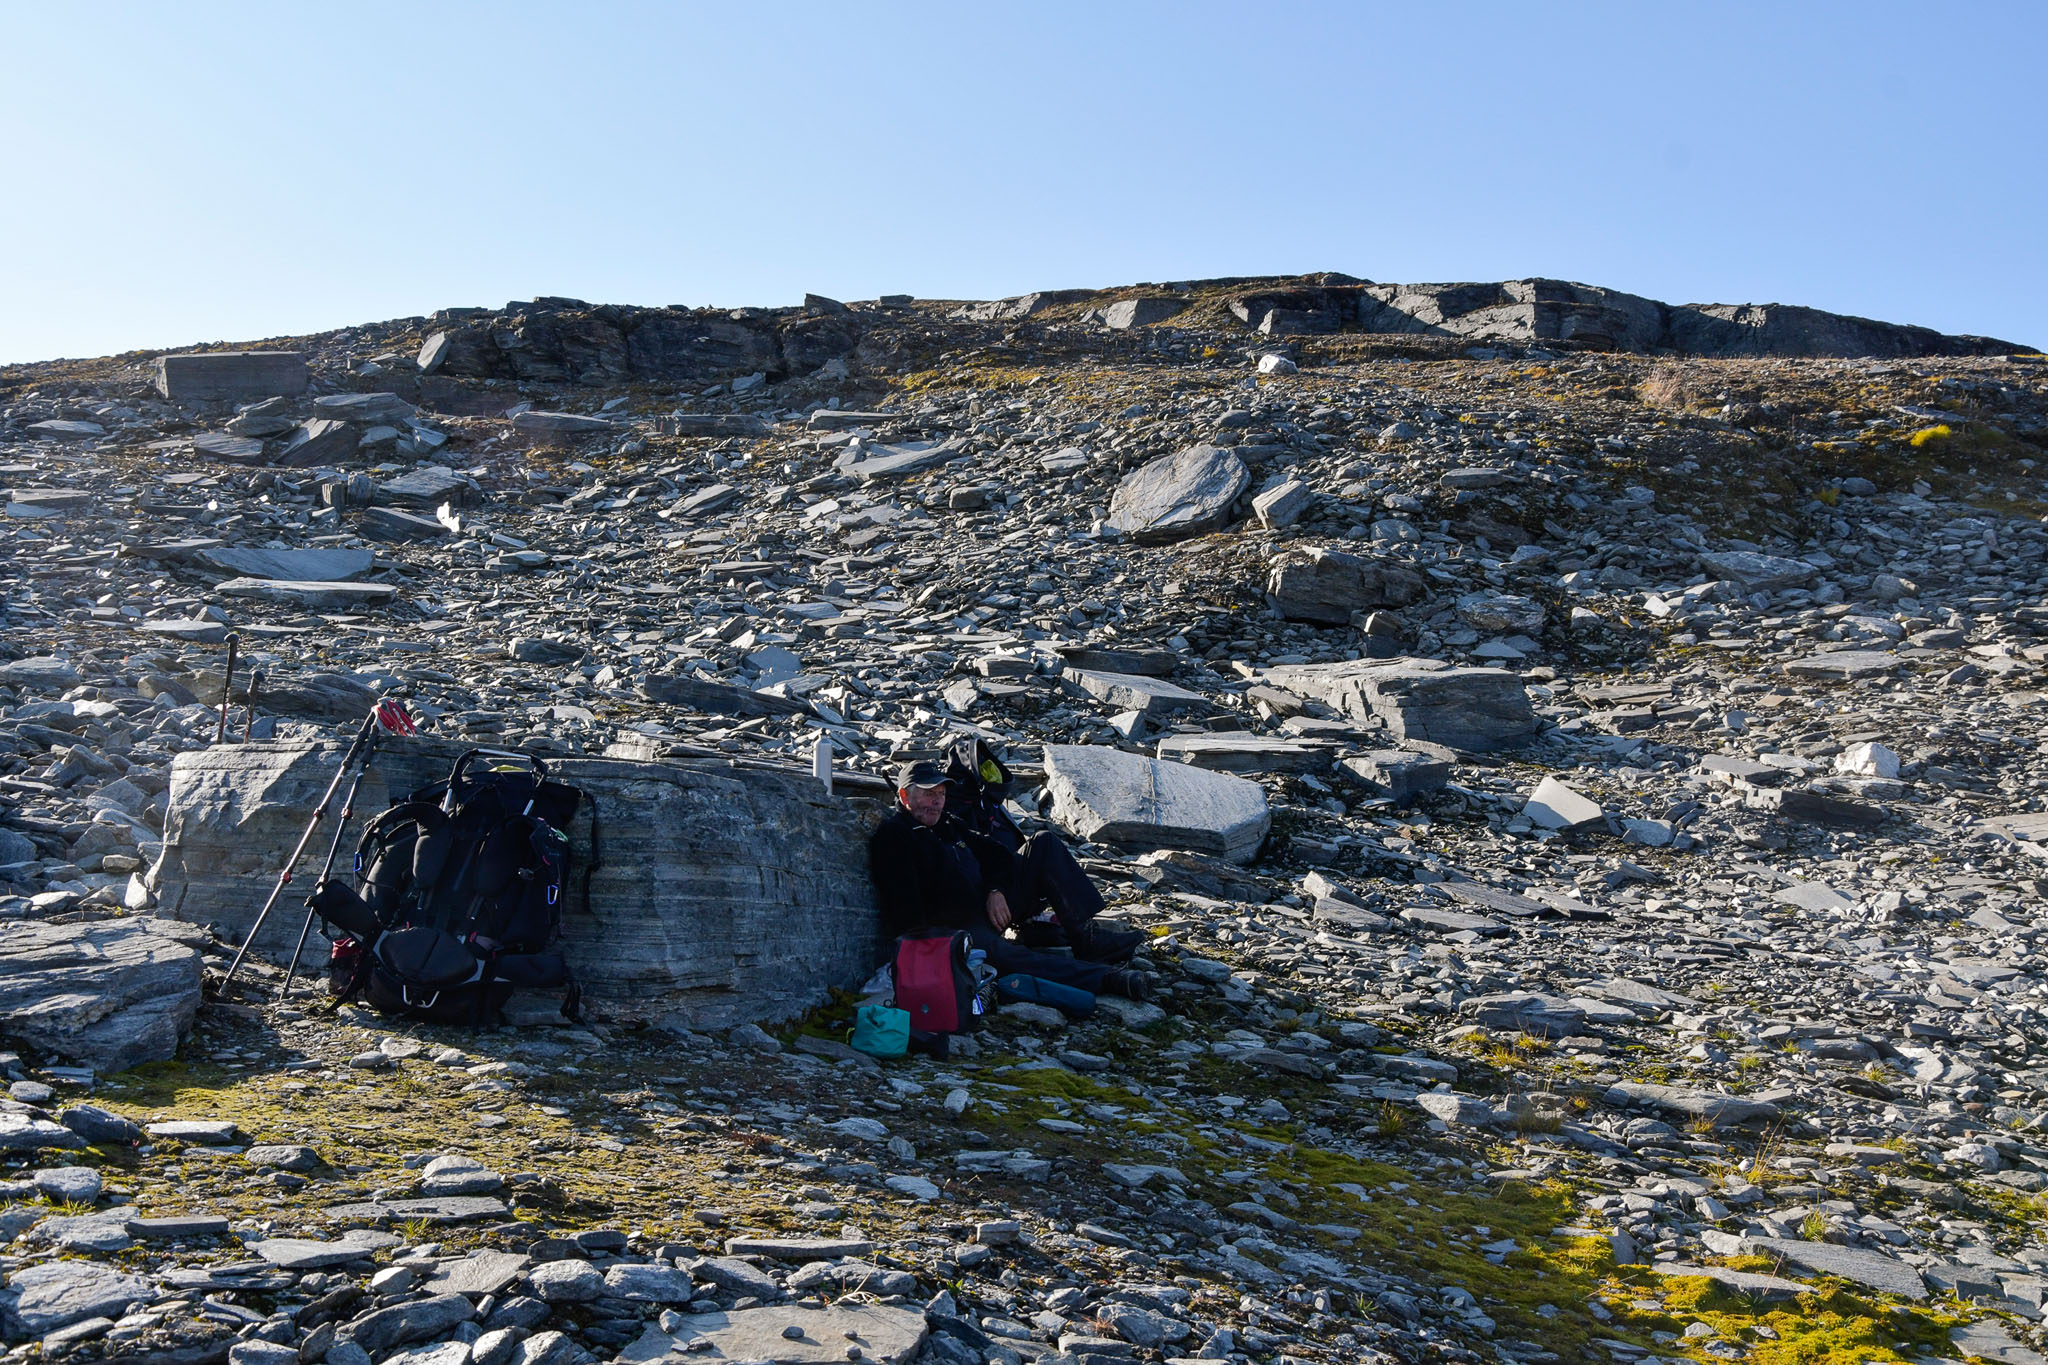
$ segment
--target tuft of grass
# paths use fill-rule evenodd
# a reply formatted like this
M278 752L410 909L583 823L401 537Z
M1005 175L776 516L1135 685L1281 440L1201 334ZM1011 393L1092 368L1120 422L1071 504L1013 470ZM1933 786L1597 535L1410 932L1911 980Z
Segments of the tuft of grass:
M1411 1120L1408 1110L1392 1101L1383 1101L1375 1117L1375 1133L1382 1138L1398 1138L1407 1128Z
M1830 1225L1829 1221L1824 1214L1815 1211L1808 1214L1802 1221L1799 1228L1800 1237L1808 1241L1823 1241Z

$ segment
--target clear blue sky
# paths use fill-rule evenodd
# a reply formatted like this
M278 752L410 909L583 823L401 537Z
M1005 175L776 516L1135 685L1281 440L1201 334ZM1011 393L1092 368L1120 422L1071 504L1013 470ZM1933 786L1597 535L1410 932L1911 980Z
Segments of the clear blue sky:
M29 4L0 7L0 121L7 147L0 200L0 362L265 337L545 294L637 304L787 305L804 294L996 297L1040 288L1332 269L1389 282L1560 276L1679 302L1786 302L2048 345L2048 124L2039 104L2048 53L2048 3L1509 4L1065 3L476 4L270 3Z

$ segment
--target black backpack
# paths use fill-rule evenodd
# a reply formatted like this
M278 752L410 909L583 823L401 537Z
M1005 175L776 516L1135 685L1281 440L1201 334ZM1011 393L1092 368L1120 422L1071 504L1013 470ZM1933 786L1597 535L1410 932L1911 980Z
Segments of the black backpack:
M580 995L563 954L548 949L559 936L571 858L566 828L588 797L580 789L548 778L543 760L529 754L469 749L456 760L448 778L399 800L366 827L354 858L354 887L332 877L316 886L308 902L330 929L329 991L337 1004L360 997L381 1011L447 1022L483 1023L495 1018L516 987L568 988L562 1013L575 1020Z

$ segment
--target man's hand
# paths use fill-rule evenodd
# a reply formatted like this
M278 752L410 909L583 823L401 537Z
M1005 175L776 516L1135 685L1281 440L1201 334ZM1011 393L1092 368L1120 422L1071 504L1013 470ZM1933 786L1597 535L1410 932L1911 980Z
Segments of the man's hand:
M987 894L986 911L989 922L999 932L1005 931L1012 922L1011 912L1004 894L999 890L992 890Z

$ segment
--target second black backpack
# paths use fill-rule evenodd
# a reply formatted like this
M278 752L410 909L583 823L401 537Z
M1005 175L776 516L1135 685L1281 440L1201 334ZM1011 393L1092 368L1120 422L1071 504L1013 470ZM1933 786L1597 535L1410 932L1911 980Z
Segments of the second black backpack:
M316 886L309 903L333 931L328 990L340 1002L360 997L379 1010L444 1021L487 1022L519 986L568 989L562 1012L574 1019L579 995L566 961L552 946L560 933L570 865L569 841L564 831L587 798L580 789L548 778L545 763L534 755L470 749L456 760L448 779L401 799L370 823L357 846L353 886L331 877Z

